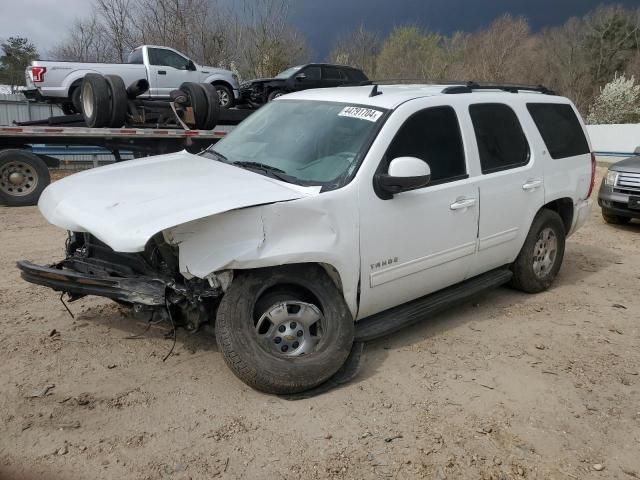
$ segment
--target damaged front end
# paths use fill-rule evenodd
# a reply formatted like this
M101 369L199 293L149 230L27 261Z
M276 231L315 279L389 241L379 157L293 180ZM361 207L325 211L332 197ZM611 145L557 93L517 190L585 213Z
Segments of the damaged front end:
M94 295L109 298L125 306L132 307L137 314L148 313L152 316L166 317L169 313L174 322L190 330L197 330L199 326L213 318L223 292L221 283L196 278L186 279L179 272L177 249L167 244L161 233L150 239L143 252L135 253L116 252L104 243L88 233L70 233L66 245L66 259L52 265L42 266L26 261L17 262L23 279L31 283L48 287L68 295L68 301L72 302L88 295Z

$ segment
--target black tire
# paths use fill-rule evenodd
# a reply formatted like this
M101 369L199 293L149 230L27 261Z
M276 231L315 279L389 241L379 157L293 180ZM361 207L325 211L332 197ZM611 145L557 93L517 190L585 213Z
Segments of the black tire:
M84 78L81 88L82 104L82 111L85 122L89 128L100 128L108 126L111 119L111 100L109 84L103 76L98 74L87 74Z
M203 89L200 84L192 82L185 82L180 85L180 90L184 91L188 98L191 106L193 110L193 114L195 123L195 129L203 129L207 120L208 106L206 97Z
M109 86L111 107L111 116L108 127L119 128L124 126L126 122L128 109L128 98L124 82L120 76L114 75L105 75L104 77Z
M74 113L82 113L82 102L81 97L82 99L81 92L82 92L81 85L77 85L77 86L73 88L70 96L72 105L73 105Z
M609 224L624 225L628 224L631 220L631 218L614 214L607 211L603 209L602 214L604 221Z
M565 248L566 233L563 221L557 212L547 209L542 209L535 217L525 242L516 260L512 266L513 276L510 284L517 289L529 293L537 293L548 289L556 277L562 264ZM550 230L555 238L555 254L552 258L543 253L550 250L543 247L545 241L541 236ZM539 267L545 263L549 264L547 268Z
M212 85L203 83L201 86L205 94L207 101L207 112L206 121L202 128L205 130L213 130L218 123L220 116L220 111L221 107L219 101L217 89Z
M27 206L37 204L40 196L45 187L50 184L50 175L47 166L42 159L30 152L17 149L0 150L0 203L10 206Z
M218 307L216 322L216 339L225 361L237 377L250 386L265 393L288 394L305 391L323 383L337 372L349 355L353 342L355 329L353 319L341 294L323 269L319 266L302 264L243 272L239 271ZM287 356L271 351L267 351L268 345L262 346L259 341L256 326L257 319L275 304L287 300L315 305L322 313L322 337L311 353L298 356ZM289 341L295 341L295 336L289 335ZM275 322L271 331L276 332Z
M214 87L218 93L219 103L220 108L227 109L231 108L235 105L235 101L232 89L224 85L219 84L215 84Z
M286 92L282 90L278 89L274 90L273 90L268 94L267 101L269 102L280 96L284 95Z

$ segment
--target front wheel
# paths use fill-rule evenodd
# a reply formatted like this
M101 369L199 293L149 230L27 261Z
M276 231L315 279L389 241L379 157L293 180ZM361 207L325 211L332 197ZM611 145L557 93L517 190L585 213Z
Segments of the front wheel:
M513 273L511 284L516 288L528 293L537 293L548 289L556 277L562 264L565 248L566 231L562 220L557 212L547 209L543 209L536 215L524 244L517 258L512 267Z
M353 319L340 292L321 267L311 265L296 265L277 268L270 268L238 273L219 305L216 321L216 336L218 345L228 366L244 382L254 388L268 393L287 394L302 392L321 384L334 375L347 359L353 343L355 329Z
M274 90L270 92L268 96L268 102L269 102L281 96L285 95L286 92L285 92L281 90Z
M231 89L223 85L214 85L218 95L219 104L220 108L224 109L228 109L233 107L235 102L233 93Z

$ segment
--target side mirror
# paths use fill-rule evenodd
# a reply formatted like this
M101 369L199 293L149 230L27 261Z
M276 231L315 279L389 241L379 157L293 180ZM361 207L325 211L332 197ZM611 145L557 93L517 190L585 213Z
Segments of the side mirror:
M197 70L196 66L192 60L189 60L187 66L187 70L191 71L195 71Z
M425 187L430 182L431 173L429 165L424 161L415 157L399 157L392 160L389 165L388 174L377 174L374 178L374 186L379 196L384 199L390 199L396 194Z
M306 79L307 77L305 73L301 73L297 75L296 74L295 79L298 81L302 81Z

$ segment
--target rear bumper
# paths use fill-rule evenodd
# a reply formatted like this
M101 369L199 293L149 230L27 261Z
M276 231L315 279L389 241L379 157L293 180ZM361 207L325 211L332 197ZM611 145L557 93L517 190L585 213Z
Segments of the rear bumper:
M165 305L165 293L167 286L164 281L147 277L119 277L80 272L70 269L69 259L51 266L41 266L25 261L18 261L17 266L21 271L21 276L25 281L35 284L48 287L54 290L70 294L76 297L88 295L95 295L134 304L153 306Z

